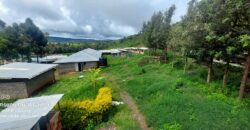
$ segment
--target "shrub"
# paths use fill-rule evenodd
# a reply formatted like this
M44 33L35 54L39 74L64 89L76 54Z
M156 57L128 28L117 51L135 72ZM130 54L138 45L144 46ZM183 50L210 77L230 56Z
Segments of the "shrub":
M181 130L182 129L181 125L175 122L171 123L167 123L163 125L163 129L160 130Z
M138 63L138 66L141 67L142 67L150 63L151 60L150 57L144 57L146 58L142 58Z
M97 95L95 100L87 100L83 101L75 100L68 100L61 102L60 107L62 114L62 118L63 128L66 129L82 129L88 126L92 123L93 124L99 123L103 120L103 116L107 110L111 107L112 99L111 89L107 87L102 87L104 88L99 89L98 95Z

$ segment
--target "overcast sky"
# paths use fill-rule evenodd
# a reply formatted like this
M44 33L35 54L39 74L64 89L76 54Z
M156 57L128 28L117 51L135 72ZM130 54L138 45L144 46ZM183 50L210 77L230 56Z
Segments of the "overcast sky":
M173 22L179 21L181 16L185 14L187 9L187 4L189 0L0 0L0 18L4 21L9 25L15 22L19 23L24 21L27 17L31 18L38 27L44 31L48 32L52 36L68 37L77 38L94 38L99 39L114 38L118 38L135 34L140 30L143 22L149 20L153 13L160 10L164 11L172 5L175 4L177 8L175 14L173 18Z

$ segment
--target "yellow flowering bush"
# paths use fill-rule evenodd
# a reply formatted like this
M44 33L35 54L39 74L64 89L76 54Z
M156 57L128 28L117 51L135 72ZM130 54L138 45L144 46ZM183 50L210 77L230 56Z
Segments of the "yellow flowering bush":
M108 87L102 87L104 88L100 88L97 95L95 100L83 100L85 101L73 100L63 101L60 105L62 113L63 125L64 129L81 129L87 126L89 122L92 122L97 123L102 121L103 117L103 116L111 106L112 100L112 93L110 88Z

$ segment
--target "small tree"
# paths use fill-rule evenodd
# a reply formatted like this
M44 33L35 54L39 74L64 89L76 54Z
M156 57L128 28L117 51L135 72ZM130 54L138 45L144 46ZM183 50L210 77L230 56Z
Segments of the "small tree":
M101 70L100 68L96 69L92 69L90 72L90 79L91 83L94 88L95 93L96 91L96 85L100 74Z
M250 35L243 35L241 36L240 37L240 42L242 43L243 47L245 47L247 49L248 53L247 60L245 64L245 68L243 76L240 87L239 95L240 99L242 99L244 94L245 88L247 84L248 79L248 75L250 66Z

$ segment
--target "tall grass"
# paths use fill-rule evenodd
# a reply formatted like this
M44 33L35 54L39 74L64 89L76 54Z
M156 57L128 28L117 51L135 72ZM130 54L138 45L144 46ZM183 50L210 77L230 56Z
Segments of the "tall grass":
M111 67L104 69L104 72L112 75L116 78L116 82L120 85L121 89L128 91L136 101L140 109L145 116L150 127L157 129L170 129L168 128L188 129L192 130L197 129L250 129L250 112L248 100L242 101L238 101L236 93L238 88L237 86L240 81L241 73L236 69L231 72L228 85L228 90L226 93L222 93L220 89L222 85L222 79L223 69L218 66L214 67L214 73L213 77L214 81L210 84L206 84L205 80L207 74L206 67L192 63L193 64L188 66L189 70L184 74L181 65L176 65L179 67L172 68L172 64L168 63L169 64L150 63L142 67L146 73L140 73L142 69L138 66L138 62L145 56L138 56L120 58L118 57L109 57L108 59ZM177 64L182 64L181 62L177 62ZM172 60L167 62L173 62Z

